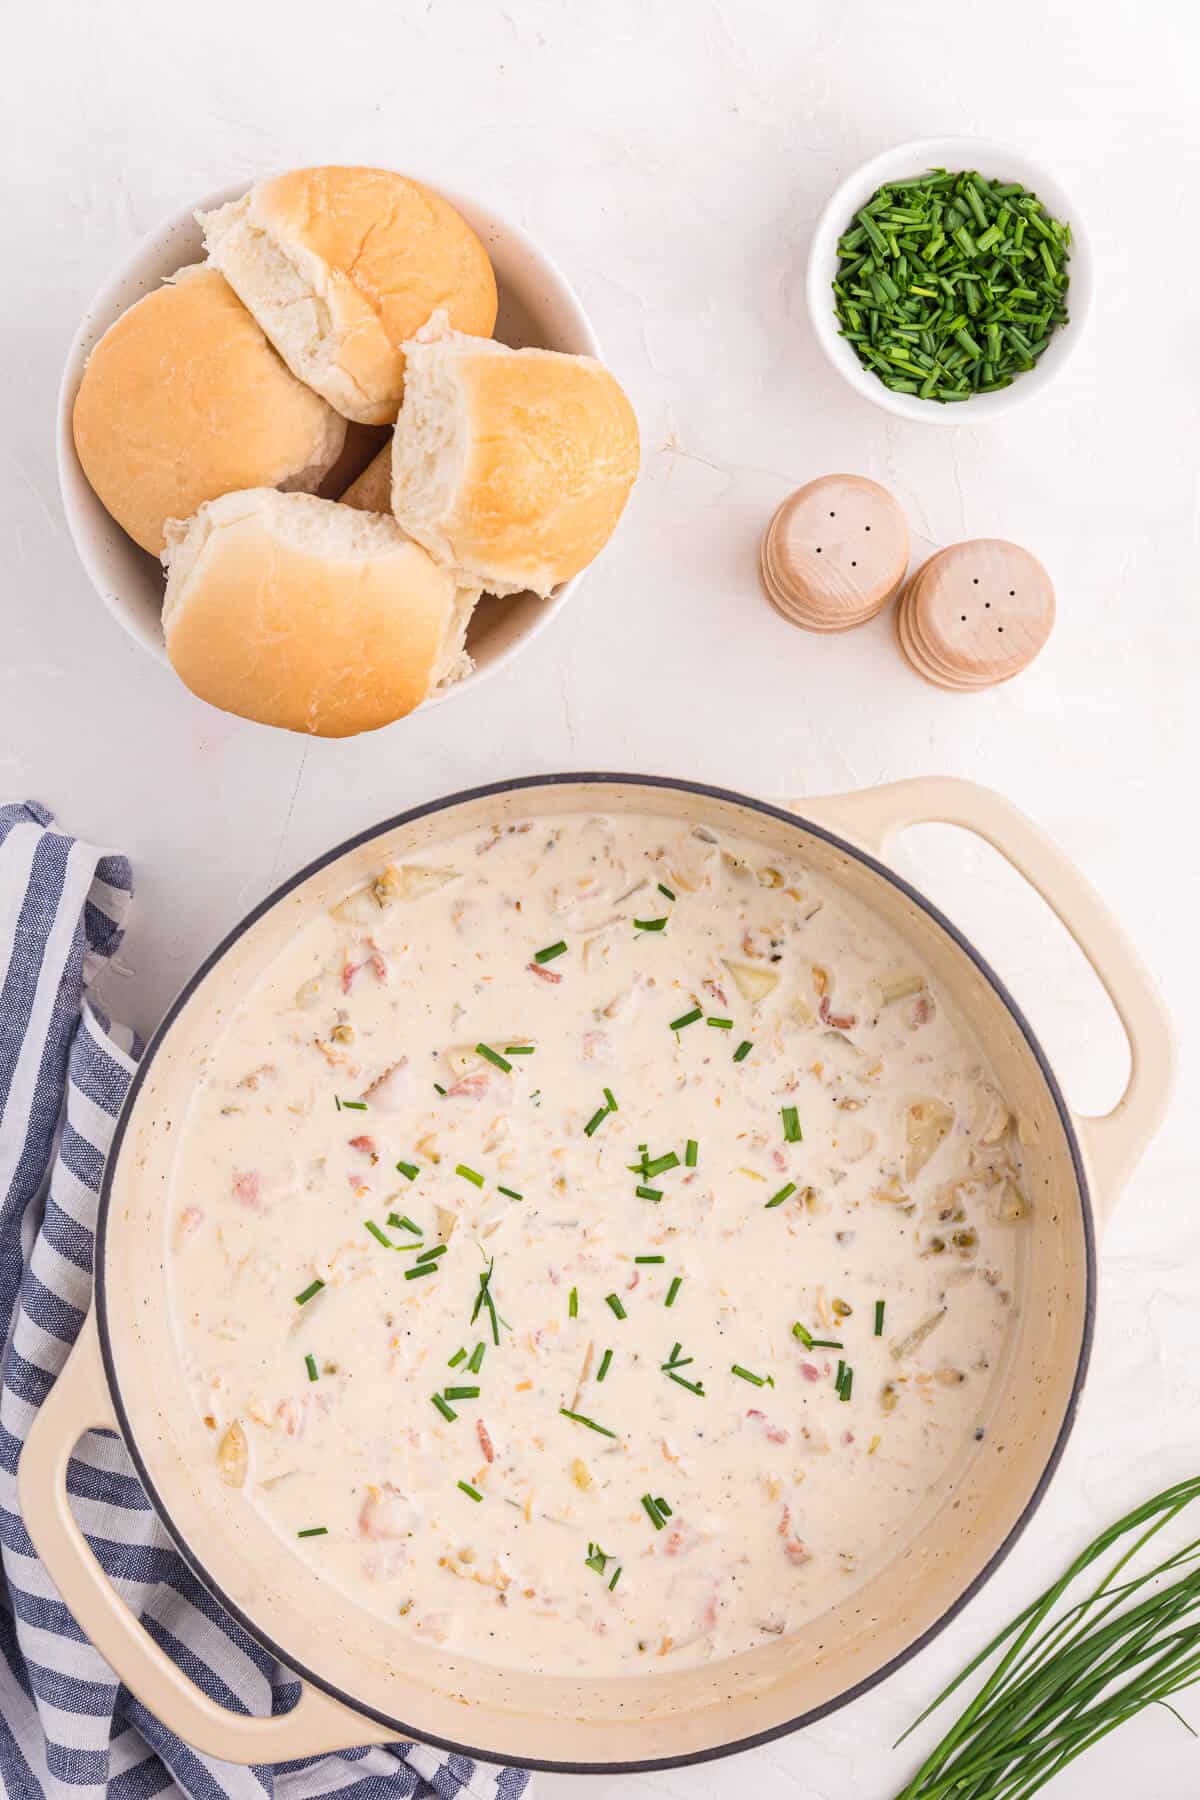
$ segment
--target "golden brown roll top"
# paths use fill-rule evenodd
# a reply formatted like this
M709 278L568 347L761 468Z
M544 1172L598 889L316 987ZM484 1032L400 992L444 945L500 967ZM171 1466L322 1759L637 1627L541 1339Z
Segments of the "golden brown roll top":
M515 351L495 342L445 332L441 321L408 345L405 398L392 447L392 506L398 520L437 560L460 567L469 581L501 596L528 589L544 595L588 565L613 532L638 471L639 445L636 417L618 382L602 364L590 358L531 348Z
M171 526L163 626L169 659L186 685L203 700L243 717L300 732L337 737L377 728L410 712L441 684L456 679L471 667L463 649L464 630L479 591L464 589L451 571L439 567L392 519L310 496L260 489L228 495L202 507L194 518Z
M202 504L232 490L262 486L314 489L337 459L345 437L345 422L328 404L290 372L222 276L206 266L187 269L134 305L100 338L87 364L73 410L74 441L85 475L107 510L139 545L156 555L163 549L165 520L190 515Z
M457 330L489 336L498 313L495 278L484 245L454 208L432 190L397 173L381 169L337 166L302 169L260 183L241 199L201 217L209 260L224 274L292 370L346 417L371 424L395 420L404 390L404 344L441 307Z

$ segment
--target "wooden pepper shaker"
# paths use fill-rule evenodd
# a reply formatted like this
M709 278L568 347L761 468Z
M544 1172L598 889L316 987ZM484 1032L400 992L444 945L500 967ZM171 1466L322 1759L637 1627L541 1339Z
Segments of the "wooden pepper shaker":
M849 630L876 616L901 589L908 564L909 536L907 522L896 500L883 488L867 478L850 474L831 474L812 481L789 496L775 514L763 538L760 556L761 577L767 596L780 615L808 630L828 633Z

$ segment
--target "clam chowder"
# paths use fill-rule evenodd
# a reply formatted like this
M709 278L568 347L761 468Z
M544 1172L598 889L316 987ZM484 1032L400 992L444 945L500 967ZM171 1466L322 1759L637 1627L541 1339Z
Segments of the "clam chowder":
M532 817L445 840L304 923L230 1019L198 1082L173 1169L170 1272L174 1316L193 1403L211 1432L212 1475L266 1515L289 1549L402 1633L518 1669L609 1675L716 1659L804 1629L903 1547L931 1491L970 1455L1005 1357L1026 1213L1015 1127L978 1048L898 937L797 858L774 863L753 843L653 815Z

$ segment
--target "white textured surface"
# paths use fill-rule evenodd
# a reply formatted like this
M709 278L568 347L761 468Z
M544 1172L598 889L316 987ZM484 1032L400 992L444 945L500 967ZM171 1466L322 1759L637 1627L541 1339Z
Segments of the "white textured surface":
M1200 1396L1196 1118L1198 680L1195 272L1176 234L1196 184L1197 13L1188 0L1129 7L1121 0L1011 0L1001 9L792 0L477 4L207 0L203 7L41 0L6 17L10 81L1 125L9 272L0 295L5 371L0 791L44 798L71 828L132 854L140 899L112 1009L148 1027L208 946L278 879L341 837L415 801L505 773L617 766L700 777L756 793L803 795L925 772L961 773L1001 787L1050 831L1103 891L1164 982L1184 1038L1183 1081L1169 1125L1141 1167L1104 1247L1100 1328L1082 1417L1050 1496L1000 1576L925 1655L851 1710L739 1761L662 1775L592 1781L592 1796L886 1800L910 1764L887 1746L920 1703L1115 1510L1196 1467ZM359 742L305 745L205 710L121 636L83 580L59 515L51 444L57 370L81 308L112 264L162 215L219 184L308 160L411 161L509 212L545 243L575 281L642 419L646 470L620 535L561 622L506 675L463 702ZM806 235L825 195L851 164L894 141L941 130L995 135L1051 162L1086 213L1099 266L1093 327L1067 373L1039 402L988 428L935 431L889 419L854 396L818 357L803 312ZM772 508L794 484L831 469L854 469L892 486L925 536L1008 535L1043 557L1059 588L1059 625L1047 653L1024 679L985 696L940 695L906 672L883 621L841 640L815 641L782 623L759 597L755 545ZM1089 983L1015 884L951 833L926 831L909 843L908 867L981 942L1027 1004L1074 1101L1104 1105L1120 1082L1120 1038ZM1162 1712L1130 1725L1054 1785L1056 1800L1139 1791L1167 1800L1197 1792L1200 1749ZM583 1783L544 1776L541 1800L568 1800ZM1150 269L1171 271L1168 294L1144 311Z

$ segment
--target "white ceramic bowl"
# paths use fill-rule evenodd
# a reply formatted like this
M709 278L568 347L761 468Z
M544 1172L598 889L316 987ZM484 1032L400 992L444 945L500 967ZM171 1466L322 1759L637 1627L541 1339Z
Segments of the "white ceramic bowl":
M882 153L855 170L837 188L819 218L810 247L807 271L807 301L817 339L833 367L862 396L895 415L929 424L958 425L994 419L1039 394L1062 370L1082 335L1092 302L1093 268L1089 243L1078 211L1054 175L1021 152L996 141L971 136L917 139ZM839 334L831 290L838 262L837 244L858 209L886 182L916 176L935 166L950 170L975 169L989 178L1018 181L1036 193L1054 217L1070 224L1072 240L1069 268L1068 323L1057 331L1033 370L1019 375L1008 388L955 403L940 403L891 390L860 362L852 346Z
M68 526L86 572L113 616L134 641L162 662L166 660L161 624L164 577L158 561L136 545L107 512L87 482L75 450L71 422L75 398L86 362L95 343L123 312L180 267L203 259L202 233L193 216L239 197L250 184L245 182L199 199L149 234L130 257L101 288L86 311L68 353L58 399L57 450L60 487ZM534 346L601 357L600 345L577 296L553 261L521 230L487 208L432 181L432 185L460 211L485 244L495 271L500 298L495 338L515 348ZM543 599L528 592L501 600L485 595L472 620L466 639L476 667L471 675L425 701L425 708L470 690L509 661L539 633L577 590L586 570Z

